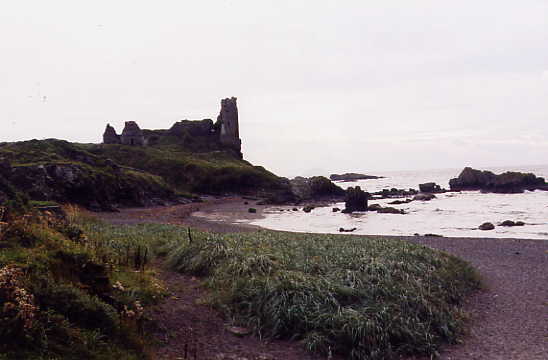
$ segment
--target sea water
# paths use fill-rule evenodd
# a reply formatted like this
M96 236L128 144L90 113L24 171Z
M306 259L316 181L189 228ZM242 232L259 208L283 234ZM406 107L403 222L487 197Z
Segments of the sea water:
M503 194L483 193L476 191L451 192L440 194L436 194L436 198L430 201L415 201L400 205L387 205L392 199L370 200L369 204L378 203L384 206L390 206L404 210L406 214L380 214L376 212L369 212L346 214L331 211L333 207L344 208L344 203L335 203L328 207L316 208L309 213L301 211L280 211L281 207L273 207L265 210L263 219L256 220L251 223L269 229L300 232L325 233L338 233L340 228L357 228L352 234L375 235L394 235L435 234L454 237L482 237L539 239L548 240L548 191L537 190L516 194ZM462 169L447 169L443 170L394 172L380 173L386 178L336 183L343 188L357 185L366 191L374 192L387 188L407 189L412 188L418 189L420 183L435 182L445 188L449 188L448 183L449 179L457 177ZM498 174L505 171L531 172L548 180L548 166L486 168ZM505 220L522 221L527 225L510 227L495 226L494 230L486 231L478 230L478 226L486 221L496 225Z

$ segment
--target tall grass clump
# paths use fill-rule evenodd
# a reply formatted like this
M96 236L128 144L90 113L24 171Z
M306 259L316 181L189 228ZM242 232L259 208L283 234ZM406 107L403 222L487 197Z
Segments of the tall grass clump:
M435 355L441 343L454 343L462 332L465 316L459 306L464 298L480 286L477 274L466 262L445 253L404 241L363 237L351 237L338 235L298 234L263 231L257 233L227 235L195 233L192 239L183 237L166 243L169 264L178 271L207 277L207 284L212 290L213 301L238 324L253 328L259 336L302 340L309 350L325 354L339 354L350 359L388 359L410 354Z

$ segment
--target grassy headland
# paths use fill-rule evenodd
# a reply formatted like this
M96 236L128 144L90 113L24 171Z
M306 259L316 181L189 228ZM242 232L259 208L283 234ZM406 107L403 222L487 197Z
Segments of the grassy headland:
M174 202L197 193L215 194L230 193L266 195L289 189L287 182L261 167L254 166L227 151L193 152L180 143L158 144L154 146L140 147L123 145L79 144L60 140L50 139L0 144L0 179L6 186L0 187L0 204L5 191L4 187L10 186L29 196L32 200L79 204L90 208L108 210L118 206L139 206L154 205Z

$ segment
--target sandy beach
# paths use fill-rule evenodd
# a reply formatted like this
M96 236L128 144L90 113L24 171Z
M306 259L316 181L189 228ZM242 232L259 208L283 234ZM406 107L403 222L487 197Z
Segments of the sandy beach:
M485 283L485 288L470 298L465 307L471 317L468 336L464 338L462 344L445 347L441 354L441 359L537 360L546 359L547 348L548 324L546 320L546 312L548 304L548 242L540 240L508 239L432 237L416 236L412 237L389 237L414 242L447 252L468 261L478 269ZM145 222L176 224L206 231L225 232L259 231L258 227L244 223L247 221L262 218L262 212L267 206L255 204L258 201L235 197L229 198L212 198L203 203L196 203L167 207L136 209L125 209L118 213L99 213L99 217L111 223L124 224L133 224ZM248 213L250 207L257 208L257 213ZM289 207L274 207L286 211Z

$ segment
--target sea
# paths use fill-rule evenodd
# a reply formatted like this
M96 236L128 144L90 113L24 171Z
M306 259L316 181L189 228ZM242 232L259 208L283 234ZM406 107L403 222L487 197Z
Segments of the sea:
M478 191L449 192L441 194L436 194L436 198L430 201L415 201L400 205L386 205L394 199L370 200L369 205L376 203L403 209L406 214L380 214L376 212L362 212L347 214L332 211L333 207L344 208L344 203L334 203L329 206L316 208L309 213L301 211L279 211L285 208L275 207L267 208L264 212L264 218L252 221L251 224L275 230L316 233L338 233L341 227L345 229L356 228L352 234L371 235L400 235L407 236L433 234L449 237L477 237L529 239L548 240L548 191L535 190L517 194L504 194L482 193ZM440 169L442 170L388 172L376 174L385 178L347 182L335 182L342 187L359 186L366 191L375 192L387 188L407 189L411 188L418 189L419 183L434 182L447 189L449 180L458 176L463 169ZM548 179L548 165L530 166L483 168L497 174L507 171L530 172ZM505 220L524 221L525 226L504 227L496 225ZM487 231L478 230L478 226L485 222L492 222L496 229Z

